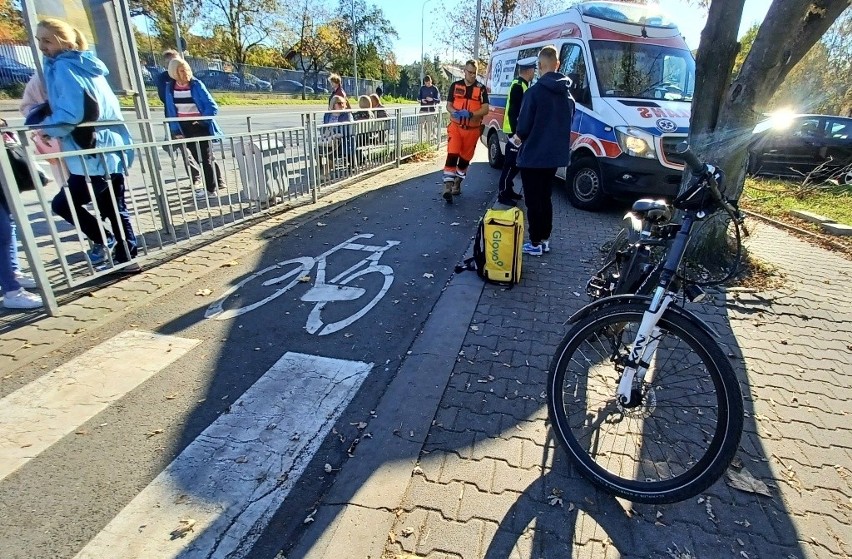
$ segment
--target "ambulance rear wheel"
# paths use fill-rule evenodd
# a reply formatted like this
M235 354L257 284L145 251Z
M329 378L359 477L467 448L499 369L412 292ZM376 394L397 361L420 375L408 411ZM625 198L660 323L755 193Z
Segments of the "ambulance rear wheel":
M595 158L591 157L583 157L572 163L568 170L567 175L568 198L572 205L580 209L591 211L601 209L607 197L602 186L602 177Z
M503 168L504 156L501 150L498 134L496 132L489 135L488 142L488 157L489 163L492 168Z

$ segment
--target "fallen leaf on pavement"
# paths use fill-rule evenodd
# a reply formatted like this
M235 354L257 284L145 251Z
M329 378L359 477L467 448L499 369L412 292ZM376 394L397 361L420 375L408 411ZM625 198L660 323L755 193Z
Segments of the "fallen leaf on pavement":
M178 527L171 532L170 535L172 540L185 537L189 532L193 531L193 528L196 523L196 519L181 519L179 523Z
M246 455L242 455L235 459L235 462L239 464L243 464L248 462L248 459Z
M317 509L315 509L304 519L303 524L308 524L315 521L314 517L317 511Z
M311 276L305 275L307 276L304 276L300 277L298 281L302 283L306 283L311 281Z
M223 264L222 267L233 267L238 265L238 262L234 260L235 261L230 261L226 263Z
M326 224L321 222L317 222L316 224L318 227L322 227L326 226Z
M729 469L726 474L727 476L727 484L735 489L746 492L760 494L768 497L772 497L770 490L764 482L753 477L748 470L744 468L739 472Z
M424 272L423 277L429 279L434 278L434 274L429 273L425 273Z
M196 291L195 295L198 296L208 296L212 294L212 289L208 289L204 288L206 289L200 289Z
M151 438L156 435L162 434L165 431L162 429L156 429L144 435L148 438Z
M404 527L400 534L404 537L408 537L412 535L414 533L414 529L410 527Z

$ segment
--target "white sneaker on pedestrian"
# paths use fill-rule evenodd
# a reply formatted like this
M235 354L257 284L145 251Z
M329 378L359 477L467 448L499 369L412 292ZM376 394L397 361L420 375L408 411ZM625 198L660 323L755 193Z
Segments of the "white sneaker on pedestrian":
M200 188L195 191L195 196L196 200L204 200L208 197L208 193L205 188Z
M39 295L28 292L25 289L21 288L16 291L7 292L3 296L3 303L5 308L12 309L32 309L42 307L43 303L41 298Z
M31 276L23 273L17 270L14 274L16 281L19 283L20 287L27 288L36 288L37 286L35 279Z

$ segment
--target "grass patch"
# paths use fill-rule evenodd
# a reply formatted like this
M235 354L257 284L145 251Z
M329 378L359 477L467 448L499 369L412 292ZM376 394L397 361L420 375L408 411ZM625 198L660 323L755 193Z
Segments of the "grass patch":
M783 221L789 220L791 210L803 210L823 215L843 224L852 226L852 186L847 186L827 184L802 186L799 182L764 178L747 178L740 204L743 208Z

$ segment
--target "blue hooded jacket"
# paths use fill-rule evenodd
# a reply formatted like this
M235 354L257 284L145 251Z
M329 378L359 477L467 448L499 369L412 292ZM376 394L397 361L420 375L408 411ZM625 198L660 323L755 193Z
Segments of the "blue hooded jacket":
M194 77L190 81L190 90L192 98L199 110L202 116L210 117L218 115L218 106L212 96L207 89L203 82ZM174 101L174 88L175 82L172 80L166 84L165 95L165 114L166 118L176 118L178 115L176 105ZM201 121L206 123L208 127L208 135L213 136L221 136L223 133L213 118ZM180 122L170 122L169 126L173 135L181 134Z
M517 168L556 168L570 165L571 126L575 107L575 103L569 92L570 79L558 72L548 72L539 78L524 94L516 131L522 142L517 159Z
M99 110L98 122L113 121L123 121L120 106L105 77L109 72L105 65L90 52L70 50L61 53L54 57L44 57L45 82L51 113L41 121L46 134L60 139L61 151L75 151L81 149L69 133L84 119L84 90L88 91L97 102ZM134 153L132 149L118 149L102 155L64 158L69 173L79 175L102 176L109 174L126 173L133 161ZM133 145L129 129L123 123L96 128L96 148L119 148Z

